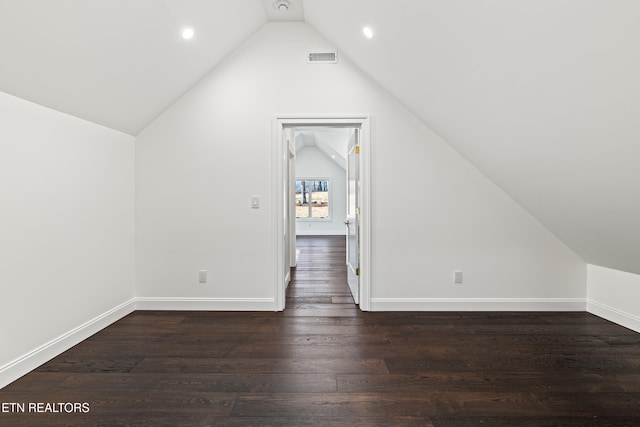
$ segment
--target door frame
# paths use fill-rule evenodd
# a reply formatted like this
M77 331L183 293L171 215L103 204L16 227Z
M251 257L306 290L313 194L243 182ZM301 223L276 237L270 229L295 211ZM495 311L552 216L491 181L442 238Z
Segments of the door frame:
M289 185L287 178L289 148L285 135L285 129L295 127L313 126L328 127L353 127L360 128L360 153L358 158L360 174L360 208L359 265L360 269L359 284L360 310L369 312L371 305L371 173L370 167L371 161L370 117L364 113L357 115L326 115L322 116L292 115L276 115L273 120L272 133L272 189L274 197L272 207L272 259L275 272L274 276L275 296L275 311L284 311L288 271L285 271L285 262L288 242L285 242L285 228L291 227L290 223L285 224L285 208L286 204L284 187ZM287 221L296 221L289 216Z

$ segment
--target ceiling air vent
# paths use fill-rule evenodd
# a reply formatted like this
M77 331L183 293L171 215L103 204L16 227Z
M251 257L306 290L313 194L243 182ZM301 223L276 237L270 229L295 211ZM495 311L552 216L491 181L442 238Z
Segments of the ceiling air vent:
M312 52L308 54L308 64L334 64L338 62L337 57L337 51L333 51L331 52Z

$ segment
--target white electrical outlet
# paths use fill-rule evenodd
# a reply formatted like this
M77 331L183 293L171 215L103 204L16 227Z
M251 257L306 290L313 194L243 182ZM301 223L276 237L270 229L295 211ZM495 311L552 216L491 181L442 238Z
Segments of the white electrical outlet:
M206 283L207 283L207 270L200 270L199 273L199 283L203 284Z
M454 283L462 283L463 281L463 276L462 271L454 271L454 275L453 279Z

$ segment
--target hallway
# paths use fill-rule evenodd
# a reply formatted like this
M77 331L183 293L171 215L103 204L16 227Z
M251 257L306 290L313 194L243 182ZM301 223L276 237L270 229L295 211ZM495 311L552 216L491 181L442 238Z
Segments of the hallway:
M287 289L286 300L285 316L311 316L340 317L357 316L360 312L359 308L355 305L347 284L346 255L346 240L344 236L298 236L296 242L298 252L296 268L292 269L291 281Z

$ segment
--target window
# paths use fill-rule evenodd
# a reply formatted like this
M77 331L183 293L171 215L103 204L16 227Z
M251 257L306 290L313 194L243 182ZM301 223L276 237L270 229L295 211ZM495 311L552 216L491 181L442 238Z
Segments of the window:
M329 179L296 179L296 219L307 219L330 220L330 183Z

